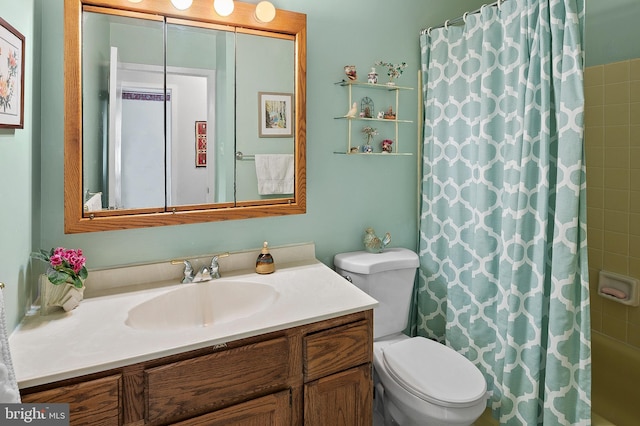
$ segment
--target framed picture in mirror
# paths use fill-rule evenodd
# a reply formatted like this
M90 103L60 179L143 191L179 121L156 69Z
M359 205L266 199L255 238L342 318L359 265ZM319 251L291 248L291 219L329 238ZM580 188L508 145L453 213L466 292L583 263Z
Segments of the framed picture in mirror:
M207 121L195 121L196 139L196 167L207 167Z
M25 37L4 20L0 17L0 128L12 128L21 129L24 125L24 63Z
M293 94L283 93L259 92L259 137L291 137L293 134L292 127L292 108Z

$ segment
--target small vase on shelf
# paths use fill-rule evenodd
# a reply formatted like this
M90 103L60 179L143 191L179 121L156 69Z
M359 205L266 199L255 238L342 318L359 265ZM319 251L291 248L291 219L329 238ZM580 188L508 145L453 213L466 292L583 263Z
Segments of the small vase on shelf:
M357 80L357 73L356 66L354 65L348 65L344 66L344 71L346 75L350 81L354 81Z
M377 84L378 82L378 74L376 71L375 67L372 67L370 73L368 73L368 83L371 84Z
M385 85L391 86L395 86L395 79L402 75L403 71L407 66L407 65L404 61L399 64L395 64L387 62L381 61L377 61L375 65L387 67L387 73L389 80Z

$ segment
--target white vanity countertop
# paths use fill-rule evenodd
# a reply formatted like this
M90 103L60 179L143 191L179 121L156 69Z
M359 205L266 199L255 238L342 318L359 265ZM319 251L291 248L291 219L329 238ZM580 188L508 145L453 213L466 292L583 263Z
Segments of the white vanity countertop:
M44 316L27 316L11 335L9 340L13 363L19 386L23 388L106 370L174 354L332 318L373 308L378 302L315 259L277 266L276 273L261 275L245 270L223 275L224 281L250 281L272 286L280 293L272 305L254 315L224 324L173 330L144 330L134 329L125 324L129 310L140 303L184 285L180 284L166 285L162 287L85 299L75 310Z

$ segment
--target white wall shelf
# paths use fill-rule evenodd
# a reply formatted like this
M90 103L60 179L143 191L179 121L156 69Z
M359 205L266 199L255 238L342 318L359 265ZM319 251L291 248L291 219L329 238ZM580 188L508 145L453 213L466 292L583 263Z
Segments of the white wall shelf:
M334 151L335 154L360 155L396 155L409 156L413 153L404 153L399 151L399 145L398 130L399 124L414 123L410 120L377 118L368 118L356 116L354 117L340 116L333 118L337 120L346 120L348 124L348 138L347 148L345 152L340 152ZM357 121L385 123L385 125L390 125L394 126L393 152L389 153L381 152L366 153L362 152L351 152L352 146L352 123ZM395 93L395 116L399 118L399 97L401 91L414 90L410 87L404 87L395 85L366 83L354 81L347 81L343 80L334 84L348 88L348 104L350 107L353 103L353 88L360 89L371 89Z

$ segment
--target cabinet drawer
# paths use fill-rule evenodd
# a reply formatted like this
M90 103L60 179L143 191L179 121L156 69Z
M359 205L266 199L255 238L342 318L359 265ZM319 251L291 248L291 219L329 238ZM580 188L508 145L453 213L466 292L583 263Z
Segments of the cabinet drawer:
M291 424L290 390L261 397L220 410L174 424L176 426L211 426L246 425L281 426Z
M116 375L72 385L63 386L49 390L22 395L22 403L69 403L70 421L70 426L83 425L97 425L104 426L121 424L120 398L122 386L121 375Z
M146 370L144 374L146 386L146 416L148 422L169 421L190 417L209 411L213 408L222 406L229 402L272 390L282 389L286 386L288 378L290 353L288 338L284 337L215 353Z
M373 346L371 324L367 321L361 321L311 334L304 337L304 378L306 382L365 363L371 362Z

